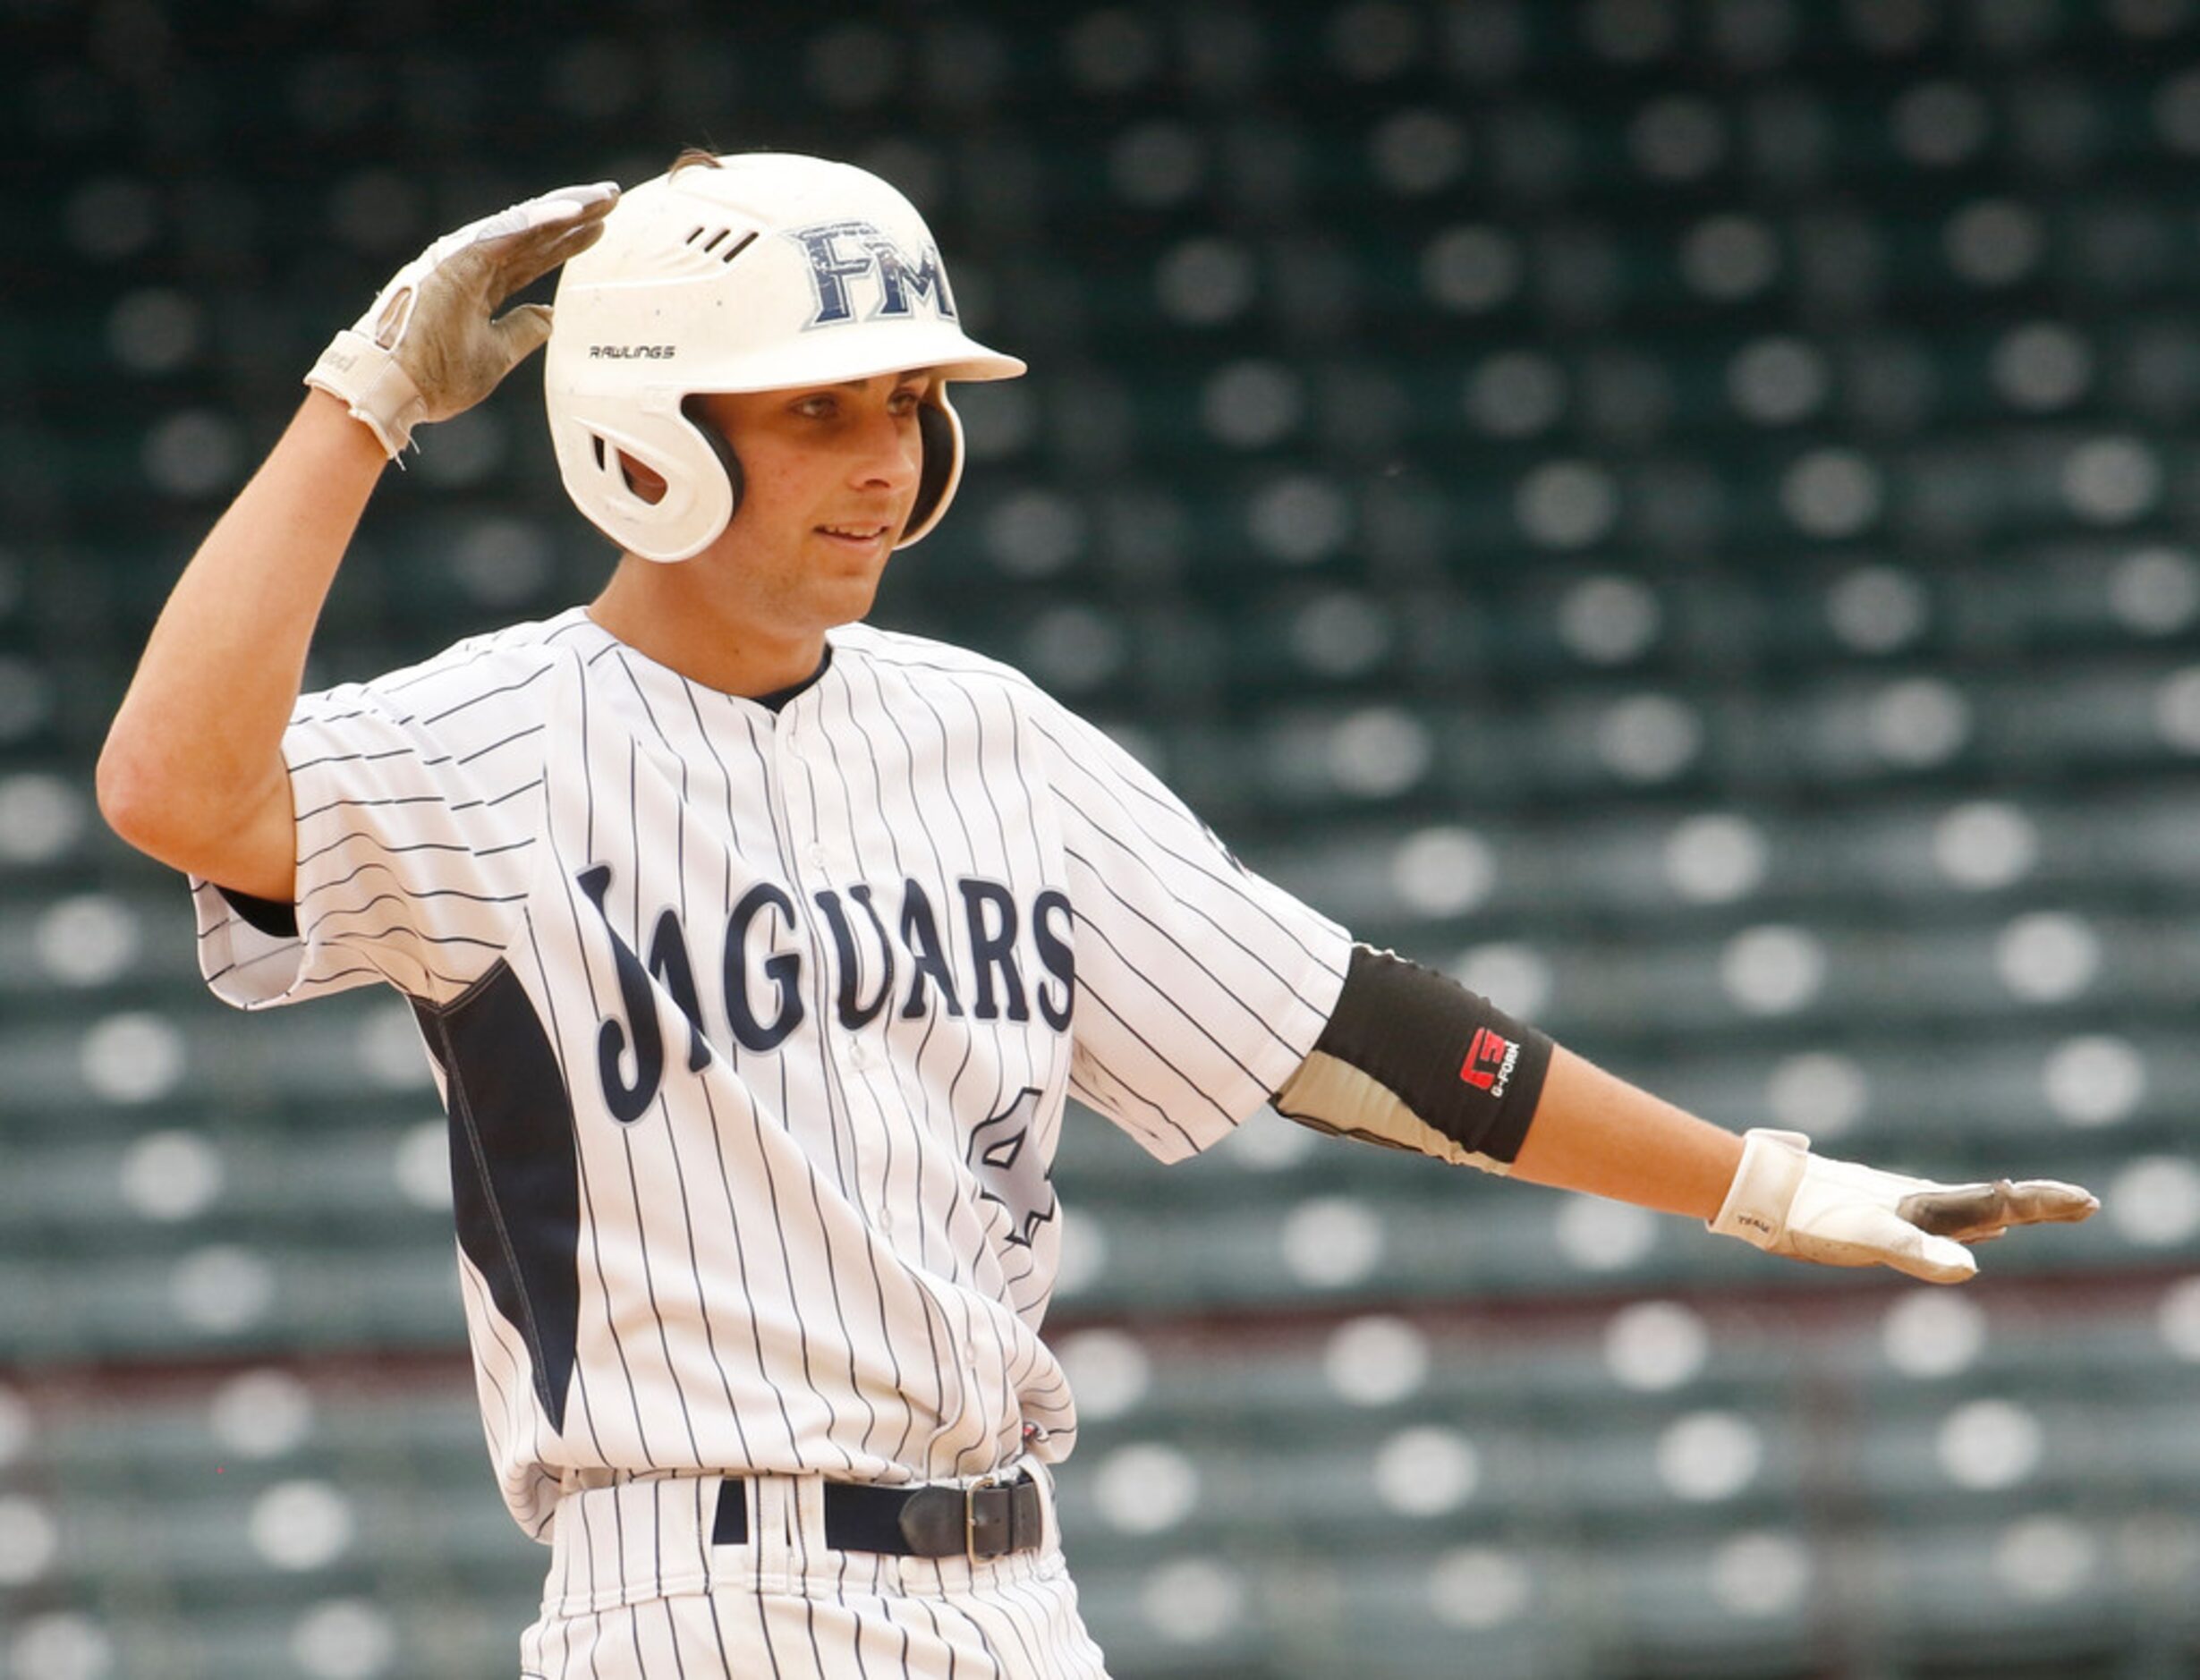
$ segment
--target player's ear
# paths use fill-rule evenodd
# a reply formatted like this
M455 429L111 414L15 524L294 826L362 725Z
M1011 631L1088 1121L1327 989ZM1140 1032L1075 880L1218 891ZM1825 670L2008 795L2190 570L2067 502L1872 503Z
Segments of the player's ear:
M642 502L654 505L661 501L667 489L667 482L662 476L624 453L619 452L619 464L627 488Z

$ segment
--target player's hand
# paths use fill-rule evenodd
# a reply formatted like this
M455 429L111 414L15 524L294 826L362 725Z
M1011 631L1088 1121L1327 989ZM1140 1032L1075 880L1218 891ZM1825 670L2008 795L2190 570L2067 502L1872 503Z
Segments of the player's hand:
M395 275L358 322L338 334L304 380L342 399L395 459L409 442L414 425L450 418L480 402L550 334L550 310L531 303L496 316L504 301L596 242L620 191L614 182L558 188L444 235Z
M1965 1245L1999 1237L2011 1226L2084 1220L2098 1209L2098 1199L2078 1186L2046 1180L1947 1185L1811 1154L1808 1139L1798 1133L1756 1128L1746 1133L1745 1152L1723 1205L1708 1227L1778 1254L1837 1266L1887 1265L1925 1281L1958 1284L1975 1275L1976 1261Z

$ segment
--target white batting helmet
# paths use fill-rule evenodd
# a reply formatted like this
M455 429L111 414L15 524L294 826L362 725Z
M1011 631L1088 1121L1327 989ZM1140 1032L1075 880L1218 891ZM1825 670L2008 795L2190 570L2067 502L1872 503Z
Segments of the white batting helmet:
M550 430L563 479L578 509L624 549L655 562L680 562L703 550L727 527L740 498L740 467L728 444L683 408L695 394L769 391L928 369L937 375L919 415L924 455L917 500L897 547L911 545L936 526L959 480L964 441L945 381L1013 378L1026 366L964 335L938 249L915 207L885 181L853 165L798 155L752 153L678 168L622 196L597 244L565 265L556 291L544 376ZM619 461L621 454L657 472L667 487L655 503L635 494Z

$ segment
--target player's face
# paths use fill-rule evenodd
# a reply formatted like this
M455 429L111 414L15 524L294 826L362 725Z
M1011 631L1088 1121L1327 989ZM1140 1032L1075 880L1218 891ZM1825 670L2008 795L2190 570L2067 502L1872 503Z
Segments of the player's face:
M735 516L715 550L729 582L737 582L753 610L788 630L823 628L860 619L870 608L879 577L913 511L922 462L918 412L932 381L930 373L913 372L819 386L753 394L720 394L700 398L705 418L731 440L743 471L743 491Z

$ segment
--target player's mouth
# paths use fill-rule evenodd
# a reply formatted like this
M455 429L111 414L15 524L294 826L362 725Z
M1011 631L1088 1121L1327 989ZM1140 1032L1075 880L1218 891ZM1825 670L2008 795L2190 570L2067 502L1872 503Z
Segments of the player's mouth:
M819 533L837 543L854 548L865 548L874 546L887 534L888 528L884 525L829 525L816 527Z

